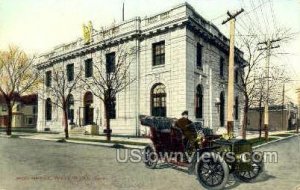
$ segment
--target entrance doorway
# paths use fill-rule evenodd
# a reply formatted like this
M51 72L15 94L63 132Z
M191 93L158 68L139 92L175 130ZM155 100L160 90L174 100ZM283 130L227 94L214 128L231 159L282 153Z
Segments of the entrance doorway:
M93 106L92 108L93 100L93 94L90 92L86 92L84 96L84 125L88 125L93 124L94 110Z

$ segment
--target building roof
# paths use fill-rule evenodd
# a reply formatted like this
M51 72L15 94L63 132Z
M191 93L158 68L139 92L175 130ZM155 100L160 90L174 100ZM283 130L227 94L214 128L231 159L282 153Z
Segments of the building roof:
M37 64L39 69L57 62L84 54L106 46L125 41L138 36L144 38L159 32L182 25L189 25L190 28L195 28L204 38L208 39L217 46L221 47L227 52L229 48L229 39L223 34L220 31L215 25L204 19L189 3L184 3L157 14L143 18L137 17L130 19L109 27L104 27L102 31L93 30L90 44L85 44L83 38L80 38L70 43L64 44L57 46L51 51L40 56ZM244 63L243 52L236 48L235 47L237 56L241 58ZM105 36L107 35L105 34L114 32L114 37Z
M18 95L20 94L14 93L14 95L13 95L15 99L15 101L20 102L26 105L30 105L37 104L38 96L37 94L32 94L21 96ZM5 102L5 100L3 95L0 95L0 104L6 103Z
M24 104L28 105L37 104L38 96L37 94L29 94L31 95L26 95L21 97L21 102Z

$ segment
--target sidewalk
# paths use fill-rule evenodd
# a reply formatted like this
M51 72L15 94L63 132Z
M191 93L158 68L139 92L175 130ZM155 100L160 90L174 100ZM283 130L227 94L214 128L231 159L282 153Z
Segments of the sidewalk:
M72 143L82 144L95 145L109 147L135 148L143 148L152 141L148 138L136 137L129 137L111 136L111 142L106 142L106 136L100 135L95 136L89 135L71 134L67 142ZM56 134L40 133L18 132L11 132L18 138L23 138L39 140L53 141L56 142L64 138L64 133ZM274 132L269 132L269 138L276 137L276 140L270 142L273 142L291 137L295 135L294 131L278 131ZM248 131L247 134L247 140L255 139L259 136L257 131ZM4 132L0 132L0 137L7 137ZM262 137L264 137L264 133L262 133ZM241 138L240 136L236 138ZM268 143L264 143L264 145Z

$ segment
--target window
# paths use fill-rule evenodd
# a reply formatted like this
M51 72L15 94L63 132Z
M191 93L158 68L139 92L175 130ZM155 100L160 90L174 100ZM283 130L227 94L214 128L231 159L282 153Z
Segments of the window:
M111 119L115 119L116 117L116 98L114 97L112 97L111 101L109 103L108 112L110 120Z
M46 77L45 84L46 82L46 87L51 87L52 75L51 71L47 71L46 73Z
M52 119L52 103L50 98L47 98L45 106L46 120L48 121Z
M202 47L198 42L197 45L197 49L196 47L197 50L196 55L197 53L197 57L195 58L197 58L196 62L197 66L197 68L202 68Z
M238 97L235 97L235 120L238 120L239 118L239 101Z
M235 69L234 75L234 79L235 83L239 83L238 82L239 78L238 80L239 76L239 73L237 69Z
M67 99L68 118L70 121L70 123L73 123L74 121L74 98L72 94L69 94L68 98Z
M34 123L34 121L32 117L27 117L26 120L27 125L33 125Z
M225 122L225 98L223 90L220 94L220 109L219 114L220 112L219 118L220 122L220 126L224 126Z
M220 74L219 72L221 78L225 77L224 76L224 59L222 56L220 59L220 64L219 68L220 66L219 70Z
M151 92L151 109L152 116L157 116L166 117L166 96L165 87L162 83L158 83L153 86Z
M165 42L163 41L161 42L160 42L153 44L152 48L153 54L153 66L160 65L166 64L165 63Z
M106 107L107 105L106 109L107 107L108 117L111 119L115 119L116 117L116 97L110 92L113 92L113 89L108 89L107 91L106 89L105 95L105 99L107 99L107 104Z
M85 61L85 77L88 78L93 76L93 63L92 59L88 59L86 60Z
M37 106L32 106L32 110L33 114L37 114Z
M2 107L2 111L5 112L7 111L7 106L3 104Z
M113 53L106 54L106 71L107 73L111 73L115 71L115 52L111 52Z
M17 105L16 106L16 111L19 112L21 107L21 105L19 104Z
M196 118L203 118L203 95L202 86L200 85L198 85L196 91L196 110L195 108L196 114L195 112Z
M67 79L69 82L74 80L74 64L68 64L66 70L67 68Z

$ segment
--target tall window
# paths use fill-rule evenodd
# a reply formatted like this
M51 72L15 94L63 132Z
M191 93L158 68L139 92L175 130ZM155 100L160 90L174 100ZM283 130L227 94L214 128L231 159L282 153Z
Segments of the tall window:
M67 68L67 78L69 82L74 80L74 64L68 64L66 70Z
M234 76L235 81L234 79L235 83L238 83L239 77L239 73L237 69L235 69Z
M111 119L115 119L116 117L116 98L114 97L112 97L109 103L109 118Z
M196 114L195 112L196 118L203 118L203 93L202 86L200 85L198 85L196 91L196 110L195 108Z
M85 76L86 78L94 76L93 75L93 63L92 59L89 59L85 60Z
M222 126L224 126L225 122L225 98L223 90L220 94L220 110L219 114L220 112L219 118L221 127Z
M202 68L202 47L198 42L197 44L196 51L197 57L195 58L197 58L196 62L197 66L197 68Z
M46 74L46 80L45 81L46 87L50 87L51 85L52 78L52 74L51 71L47 71Z
M52 119L52 103L50 98L48 98L47 97L45 106L46 120L48 121Z
M106 71L107 73L111 73L115 71L115 52L111 52L113 53L106 54Z
M32 106L32 112L33 114L37 114L37 109L38 109L36 105Z
M165 87L162 83L158 83L153 86L151 92L151 110L152 116L158 116L165 117L166 115L166 94Z
M238 97L235 97L235 120L238 120L239 118L239 101Z
M70 121L70 123L73 123L74 121L74 98L72 94L69 94L69 95L67 99L67 104L68 114L68 118Z
M220 59L219 72L221 78L225 77L224 76L224 59L222 56Z
M107 91L106 89L105 98L105 99L109 100L107 102L107 108L106 106L108 114L108 115L110 119L115 119L116 117L116 97L112 95L112 93L113 89L108 89Z
M153 44L152 48L153 54L153 66L160 65L166 64L165 63L165 43L166 42L163 41Z

